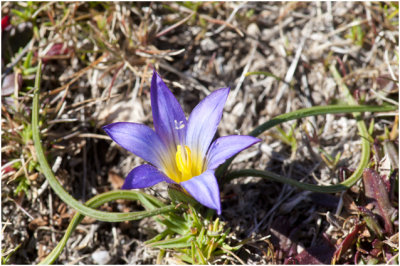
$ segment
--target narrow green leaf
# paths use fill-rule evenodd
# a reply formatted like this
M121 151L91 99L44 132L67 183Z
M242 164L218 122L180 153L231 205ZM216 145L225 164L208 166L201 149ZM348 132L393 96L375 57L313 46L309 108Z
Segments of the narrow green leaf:
M189 207L191 211L191 216L193 220L195 228L196 227L202 227L202 224L199 219L198 216L196 209L191 205L189 203Z
M374 124L375 126L374 122L374 118L372 118L369 126L368 131L369 135L372 135L374 128Z
M195 244L193 240L191 243L191 257L194 265L196 263L195 252Z
M262 171L263 170L248 169L244 169L229 173L227 177L227 181L240 177L252 176L255 177L261 177L267 179L271 181L278 182L290 185L305 190L324 193L333 193L340 192L347 189L352 183L349 184L348 179L346 181L348 182L343 182L339 184L330 186L322 186L300 182L291 178L288 178L274 173L266 170Z
M165 230L151 239L144 242L144 243L148 245L149 244L159 241L172 233L171 230L167 229Z
M197 242L199 246L203 246L204 242L204 239L205 229L203 226L200 231L199 236L197 238Z
M150 201L143 196L141 195L139 195L139 198L143 206L148 210L152 210L157 208L157 207L153 205Z
M355 105L356 103L352 101L351 104L353 105L339 105L317 106L302 109L288 113L277 116L270 120L262 124L249 133L249 135L254 137L258 136L264 132L280 124L288 121L302 118L310 116L322 115L329 114L350 113L369 112L386 112L398 110L397 106L389 105L377 106L359 105ZM229 159L217 169L216 174L217 177L221 177L226 171L228 167L235 157L235 155Z
M202 251L199 246L195 243L195 247L197 252L196 253L200 260L203 265L207 264L206 259L204 256L203 252Z
M27 69L31 67L31 62L33 55L33 51L30 50L27 54L26 58L24 62L23 67L25 69Z
M24 20L28 20L29 18L26 14L18 10L14 9L13 10L12 8L11 13L23 19Z
M195 199L181 191L177 189L172 186L169 186L168 189L168 193L170 197L173 202L182 203L180 202L187 203L188 203L196 207L201 206Z
M333 65L331 65L330 70L347 102L354 106L320 106L303 109L294 112L281 115L261 125L251 132L249 135L256 136L268 129L278 124L285 122L289 120L296 119L312 115L317 115L330 113L351 112L357 121L358 130L361 137L362 146L361 159L357 168L349 178L337 185L325 186L321 186L303 183L289 178L284 177L268 171L255 170L251 169L242 170L231 173L227 176L228 180L242 176L256 176L266 178L273 181L285 183L302 189L318 192L327 193L333 193L342 191L347 189L354 185L361 177L364 169L368 166L370 151L370 146L369 139L371 138L365 124L360 115L360 112L389 111L397 110L397 106L391 106L387 105L383 106L361 106L355 101L346 85L344 83L339 73ZM228 166L233 159L232 157L218 169L218 174L220 175L225 172Z
M163 220L159 219L156 220L163 224L170 230L180 235L182 235L186 234L189 230L189 228L187 224L183 221L179 219L174 219L165 215Z
M141 192L133 191L127 191L115 190L98 195L92 198L86 202L86 205L93 208L97 208L107 202L119 199L132 200L138 200L138 194L142 194ZM81 213L76 213L70 223L63 237L57 245L52 251L45 259L40 262L40 264L45 265L52 264L58 257L61 253L67 242L70 236L76 227L82 220L85 217ZM156 214L168 212L174 209L174 206L170 205L162 208L150 211L135 212L137 219L141 219L147 217L152 216Z
M176 238L165 240L160 241L149 244L149 246L153 247L164 248L182 248L189 247L191 246L191 242L194 240L194 236L190 235L186 235L186 236Z
M39 125L38 121L39 107L39 96L41 81L42 62L40 59L38 64L35 82L35 87L32 111L32 130L34 145L37 157L43 172L51 187L55 192L65 203L84 215L103 221L113 222L117 222L140 219L145 217L154 215L173 210L174 206L169 206L165 208L155 209L154 212L133 212L127 213L105 212L94 209L82 204L65 191L54 175L45 156L39 134ZM120 191L122 197L126 191ZM152 213L151 215L147 214Z

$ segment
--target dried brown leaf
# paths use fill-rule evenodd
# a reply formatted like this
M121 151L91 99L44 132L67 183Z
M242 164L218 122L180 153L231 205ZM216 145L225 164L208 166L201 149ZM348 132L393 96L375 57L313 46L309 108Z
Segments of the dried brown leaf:
M48 220L46 216L42 217L39 217L31 221L28 226L31 231L35 231L38 227L43 226L49 225L48 224Z
M111 184L114 190L120 189L122 186L124 182L124 179L120 176L114 172L113 171L109 171L108 176L108 180Z

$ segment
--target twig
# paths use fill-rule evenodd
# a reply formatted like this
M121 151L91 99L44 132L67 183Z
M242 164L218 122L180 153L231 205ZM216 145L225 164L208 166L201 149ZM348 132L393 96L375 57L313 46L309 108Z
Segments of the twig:
M342 191L340 196L338 204L336 210L335 214L336 216L340 216L341 210L342 212L343 204L343 197L346 192L347 191Z
M366 23L368 23L369 22L365 19L360 21L359 20L353 21L353 22L346 25L329 33L326 38L329 38L333 36L338 35L338 33L345 31L350 28Z
M56 119L49 121L48 122L49 125L55 124L58 123L74 122L79 120L76 118L64 118L62 119Z
M37 197L39 197L43 194L45 190L48 186L49 183L47 179L46 179L44 183L42 185L38 190L37 193Z
M56 94L65 89L75 82L76 81L87 71L92 68L96 65L100 63L102 60L108 56L108 53L105 53L96 60L86 67L73 75L73 79L66 84L58 88L53 90L48 93L49 95L53 95Z
M94 138L98 139L111 140L111 138L109 136L105 135L98 134L92 133L83 133L76 135L81 138Z
M399 106L399 103L396 101L386 97L382 95L378 92L375 90L371 88L370 87L370 91L376 96L381 99L394 105Z
M228 253L234 257L236 259L243 265L246 265L246 263L242 260L235 254L231 251L222 247L220 247L222 250Z
M233 25L222 20L212 18L207 15L201 14L199 16L204 19L212 23L226 25L224 26L234 29L242 38L244 35L238 28Z
M310 21L305 27L305 28L302 39L301 38L300 44L297 50L294 58L288 70L284 79L285 82L283 84L278 93L276 97L276 102L279 102L283 94L288 88L290 83L293 78L296 69L306 40L310 34L312 26L312 21ZM286 110L287 113L291 110ZM290 105L286 105L289 107L290 109Z
M118 67L114 75L113 76L113 77L108 90L109 91L107 99L108 101L111 97L111 90L115 81L118 76L118 75L125 64L126 63L123 63L119 66Z
M236 6L228 18L225 22L227 23L225 24L224 24L214 31L215 32L209 33L204 34L208 37L210 37L219 33L228 25L230 25L230 23L235 16L236 13L243 7L247 4L247 1L240 4L241 5ZM243 37L244 36L242 32L240 30L236 30L241 37Z
M162 31L156 35L156 38L158 38L162 36L172 30L178 27L183 24L187 21L194 15L197 13L193 11L192 13L185 18L178 22L174 24Z
M390 64L390 63L388 55L388 49L385 49L384 55L385 63L386 63L390 74L392 79L394 80L398 80L397 79L394 73Z
M169 64L164 61L160 61L159 63L160 67L161 67L177 75L181 78L189 81L193 83L201 90L207 95L210 94L210 91L198 81L194 78L190 76L184 74L179 71L173 67Z
M242 84L246 76L246 74L249 70L251 64L254 58L255 53L257 48L257 42L253 41L255 42L252 42L252 46L250 50L249 56L246 64L239 79L238 83L231 95L228 101L227 105L229 106L233 104L236 98Z
M16 204L17 207L24 213L32 220L34 220L34 217L27 212L24 208L13 199L9 197L6 197Z
M51 190L49 187L48 199L49 215L50 218L49 221L51 227L54 227L54 223L53 218L54 217L53 210L53 202ZM52 232L51 235L52 242L55 243L56 241L54 232Z

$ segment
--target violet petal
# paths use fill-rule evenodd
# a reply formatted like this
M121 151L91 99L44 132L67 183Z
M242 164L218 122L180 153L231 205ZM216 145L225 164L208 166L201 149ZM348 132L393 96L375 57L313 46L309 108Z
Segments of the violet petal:
M185 135L187 122L185 115L179 103L158 74L154 71L151 84L151 102L153 117L153 121L156 132L167 146L175 149L182 139L182 143Z
M213 138L217 129L217 127L221 119L223 108L228 96L230 88L223 88L213 92L201 101L193 110L189 117L186 138L186 142L189 147L192 151L196 151L199 156L204 157Z
M154 167L150 165L146 164L139 166L135 168L128 174L122 187L122 189L136 189L149 187L163 181L170 181L168 182L172 181L161 172Z
M205 206L216 210L219 216L221 213L221 209L220 194L218 184L215 176L213 171L208 170L204 172L200 175L192 178L179 184L194 198L200 203Z
M165 147L159 137L152 129L145 125L135 123L125 122L117 122L104 126L103 128L110 137L118 144L127 150L142 158L146 161L154 165L158 168L162 169L162 157L166 151Z
M251 136L238 135L227 136L221 137L214 141L211 145L208 152L207 157L207 169L216 169L218 166L237 153L262 140Z

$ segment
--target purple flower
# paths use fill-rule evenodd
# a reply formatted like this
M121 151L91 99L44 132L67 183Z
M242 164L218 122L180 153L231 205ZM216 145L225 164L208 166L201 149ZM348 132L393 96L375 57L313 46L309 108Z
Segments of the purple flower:
M154 71L151 84L151 102L155 132L146 125L126 122L118 122L103 127L107 134L119 145L150 163L136 167L127 176L122 189L136 189L152 186L162 181L179 184L193 197L200 203L221 213L221 208L219 188L214 172L216 168L226 160L237 153L260 141L259 139L249 136L234 135L221 137L211 143L222 115L223 108L229 92L229 88L223 88L215 91L201 101L194 109L187 120L181 106L158 74Z

